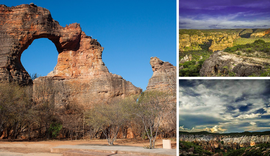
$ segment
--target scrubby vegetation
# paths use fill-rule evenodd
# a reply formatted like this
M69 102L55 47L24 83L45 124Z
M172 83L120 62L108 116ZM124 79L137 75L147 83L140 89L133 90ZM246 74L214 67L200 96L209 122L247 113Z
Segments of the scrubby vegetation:
M187 61L183 63L179 63L180 70L179 72L179 76L200 76L199 72L201 68L204 61L209 58L212 53L213 52L208 51L209 45L207 44L203 44L199 45L195 45L199 47L200 47L201 50L192 50L180 53L179 52L179 57L182 58L186 56L192 56L192 60L191 61Z
M243 56L259 58L270 58L270 29L208 29L204 30L188 29L180 29L179 32L179 76L200 76L199 72L201 68L204 61L209 58L212 52L223 50L226 52L232 53ZM231 71L231 69L226 70L218 69L223 71L218 73L214 76L236 76L237 74ZM261 73L255 72L257 73L253 75L247 74L253 76L270 76L270 70L265 70L264 66ZM225 48L229 46L231 48Z
M239 55L241 55L242 52L249 54L256 52L262 52L268 54L266 55L270 55L270 43L263 41L265 40L259 39L257 41L256 39L253 43L249 44L250 43L243 45L238 45L231 47L227 48L224 50L225 52L236 53Z
M55 104L54 102L56 91L49 86L43 85L39 88L35 88L35 93L38 98L33 99L33 91L32 86L23 87L12 83L2 83L0 85L0 135L1 139L19 139L28 140L37 139L41 140L48 139L69 139L92 138L107 139L111 146L117 137L125 138L127 137L128 129L131 129L134 136L136 138L144 137L146 133L145 139L149 139L151 148L155 147L156 136L163 137L169 136L168 133L175 132L176 126L176 121L171 118L171 116L175 116L176 109L174 100L176 95L158 91L149 91L141 94L140 97L128 97L107 103L99 103L93 106L89 109L77 104L76 100L69 101L65 104L60 106ZM161 127L161 122L166 118L167 123L166 127ZM46 97L45 94L49 94L53 96Z
M235 40L234 41L233 45L235 46L240 45L250 44L259 39L257 38L239 38ZM260 38L260 40L264 40L266 42L270 42L270 38Z
M262 155L269 156L270 154L270 144L268 143L262 143L264 144L259 144L253 147L247 147L234 150L231 150L226 153L224 153L224 156L264 156Z
M212 155L213 153L203 149L202 147L192 142L189 142L179 141L179 154L180 156L187 155Z
M199 60L201 61L196 62L198 61L188 61L178 65L181 67L183 67L179 72L179 76L200 76L199 72L201 68L203 63L206 60Z

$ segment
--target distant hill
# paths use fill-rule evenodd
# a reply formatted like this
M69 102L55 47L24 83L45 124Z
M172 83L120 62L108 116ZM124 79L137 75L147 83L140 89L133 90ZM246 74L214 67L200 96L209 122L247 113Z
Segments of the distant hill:
M179 131L179 134L196 135L232 135L230 136L235 135L239 135L237 136L242 135L250 136L257 135L270 135L270 131L258 132L251 132L247 131L243 132L239 132L225 133L212 133L207 131L193 132Z

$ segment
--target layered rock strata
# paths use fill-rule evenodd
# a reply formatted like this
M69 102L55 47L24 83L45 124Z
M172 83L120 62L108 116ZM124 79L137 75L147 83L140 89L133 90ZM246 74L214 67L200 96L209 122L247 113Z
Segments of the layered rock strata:
M153 74L149 81L147 88L147 91L153 90L166 91L170 91L174 92L176 89L176 67L172 65L172 64L168 62L164 62L158 58L156 57L151 57L150 62L152 68Z
M205 33L198 30L193 30L198 32L196 33L198 34L190 34L186 33L182 34L179 34L179 50L181 51L198 50L202 50L201 46L202 47L205 46L209 47L209 50L213 52L220 50L222 50L228 47L232 47L233 45L233 41L241 36L236 32L232 33L216 32L217 31L209 32Z
M134 94L139 94L142 90L136 87L129 82L123 79L121 76L110 73L102 60L102 54L103 48L98 41L85 34L78 23L68 25L65 27L60 26L58 22L53 19L50 13L47 9L39 7L33 4L24 4L14 7L8 7L4 5L0 5L0 39L1 43L0 48L0 80L3 81L16 82L22 85L32 84L31 78L22 65L20 58L22 53L35 39L42 38L47 38L52 41L55 45L59 54L57 64L54 70L46 76L35 79L33 84L34 90L34 98L39 99L42 97L49 95L47 98L53 98L53 99L57 105L62 105L70 101L75 101L81 104L86 105L102 102L109 102L112 98L122 97Z
M270 64L270 60L266 58L260 58L243 56L235 54L225 52L221 51L219 51L212 54L209 59L208 59L204 62L200 71L200 75L203 76L244 76L259 75L267 69L267 68Z
M156 57L151 57L150 62L152 68L153 74L149 81L146 91L161 91L168 94L168 95L165 101L168 102L166 105L169 109L162 113L166 114L160 123L160 128L162 129L166 129L166 132L176 133L176 81L176 67L172 65L172 64L168 62L164 62L158 58ZM166 112L169 110L171 112Z

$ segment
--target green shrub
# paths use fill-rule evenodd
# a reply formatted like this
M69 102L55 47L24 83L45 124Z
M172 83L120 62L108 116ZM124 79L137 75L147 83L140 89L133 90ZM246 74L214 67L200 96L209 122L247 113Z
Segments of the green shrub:
M51 133L53 138L56 138L57 137L59 133L62 128L62 125L59 123L57 123L53 122L50 126L49 130Z
M265 40L259 39L257 41L256 39L253 43L249 44L241 45L237 45L233 47L227 48L223 51L228 52L229 52L233 53L237 51L243 51L248 53L252 53L256 51L258 51L263 52L268 54L269 52L270 54L270 43L263 41ZM237 54L239 55L240 53L238 52ZM250 56L252 56L251 54Z

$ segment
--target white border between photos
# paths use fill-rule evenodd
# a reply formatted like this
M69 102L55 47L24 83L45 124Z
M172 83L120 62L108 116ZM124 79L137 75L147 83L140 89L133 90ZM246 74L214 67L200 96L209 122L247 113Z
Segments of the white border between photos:
M179 1L181 0L176 0L176 43L177 41L176 46L176 71L177 69L176 75L177 73L176 78L176 86L177 84L176 89L176 120L177 118L176 123L177 121L176 126L176 155L179 156L179 101L178 103L179 99L179 78L178 80L179 74L179 58L178 60L179 56Z

